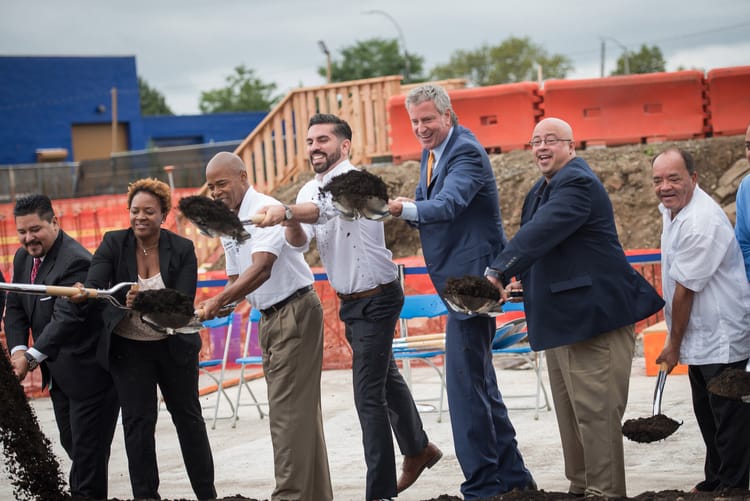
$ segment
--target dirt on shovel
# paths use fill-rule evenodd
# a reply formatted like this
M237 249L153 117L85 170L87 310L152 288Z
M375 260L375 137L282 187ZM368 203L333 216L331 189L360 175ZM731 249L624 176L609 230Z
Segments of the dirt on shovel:
M178 207L182 214L200 229L203 233L213 237L220 236L228 236L241 243L251 237L235 213L230 210L223 202L200 196L188 196L180 199Z
M343 174L333 177L324 187L320 188L321 193L329 192L334 200L346 205L348 209L352 209L360 211L368 209L368 203L372 197L387 202L389 197L386 183L380 177L365 170L350 170Z
M133 302L133 309L143 315L148 317L150 321L162 327L176 329L186 326L195 316L193 301L190 297L183 293L173 289L166 288L162 289L139 291L136 295Z

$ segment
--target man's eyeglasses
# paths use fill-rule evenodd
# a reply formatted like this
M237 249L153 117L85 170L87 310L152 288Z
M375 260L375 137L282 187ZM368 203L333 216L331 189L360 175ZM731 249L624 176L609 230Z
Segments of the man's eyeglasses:
M535 138L528 143L531 147L539 147L543 143L548 146L553 146L559 142L564 141L570 142L573 139L560 139L552 137L543 139L539 138Z

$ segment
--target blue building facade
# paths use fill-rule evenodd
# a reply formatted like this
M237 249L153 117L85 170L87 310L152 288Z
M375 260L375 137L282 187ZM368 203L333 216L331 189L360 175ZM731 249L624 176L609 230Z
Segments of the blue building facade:
M73 132L76 127L91 125L105 127L112 123L112 89L116 89L117 125L126 132L123 148L129 150L143 150L151 147L210 143L244 139L265 116L266 112L179 116L141 117L140 102L135 57L42 57L0 56L0 165L36 163L39 150L67 150L67 157L59 159L72 162L75 158Z

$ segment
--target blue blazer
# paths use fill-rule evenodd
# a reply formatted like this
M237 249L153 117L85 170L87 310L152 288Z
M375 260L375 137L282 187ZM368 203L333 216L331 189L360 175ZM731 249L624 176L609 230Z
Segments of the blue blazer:
M503 272L506 279L517 275L523 283L525 307L530 345L536 351L575 343L635 322L656 313L665 303L650 284L629 264L618 239L611 202L604 186L583 159L574 158L552 177L549 183L543 178L536 182L524 202L520 229L495 260L491 267Z
M424 258L431 279L437 291L442 293L447 278L468 275L483 275L485 268L503 248L506 242L500 213L498 190L488 155L470 130L455 125L429 186L426 185L426 165L429 151L423 151L420 176L415 198L418 214L418 226Z

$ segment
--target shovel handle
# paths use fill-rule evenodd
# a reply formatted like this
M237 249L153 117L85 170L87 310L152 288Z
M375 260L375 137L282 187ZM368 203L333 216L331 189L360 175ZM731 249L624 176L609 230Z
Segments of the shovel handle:
M59 286L51 285L50 286L46 286L45 290L46 294L53 296L71 297L79 294L83 290L84 293L87 293L89 298L97 298L99 290L88 288L80 289L76 287Z

